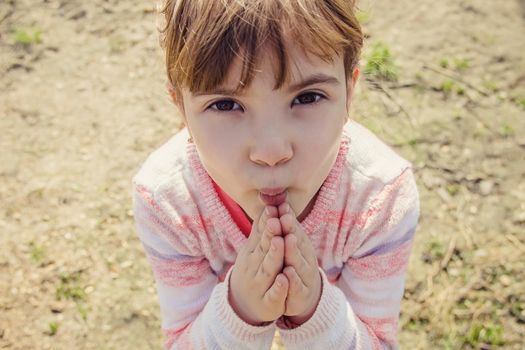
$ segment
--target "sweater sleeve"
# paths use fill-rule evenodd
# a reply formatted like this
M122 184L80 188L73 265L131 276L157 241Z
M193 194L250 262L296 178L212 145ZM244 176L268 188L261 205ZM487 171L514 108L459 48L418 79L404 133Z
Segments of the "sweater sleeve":
M218 275L212 271L208 260L201 254L197 243L192 241L193 233L184 231L181 225L173 225L174 218L169 216L154 195L143 186L133 183L133 207L136 229L153 272L159 299L162 329L165 337L165 349L270 349L275 331L275 322L265 326L258 327L247 324L235 314L228 301L228 284L231 268L227 273L224 282L220 282Z
M346 261L339 277L334 284L330 283L324 271L320 268L323 287L320 301L312 317L299 327L293 329L285 328L281 322L277 324L284 344L288 350L309 348L316 349L400 349L396 337L401 301L403 295L406 270L409 260L414 235L419 216L419 198L412 170L408 168L394 180L382 188L351 227L344 250L348 251L357 238L362 242Z

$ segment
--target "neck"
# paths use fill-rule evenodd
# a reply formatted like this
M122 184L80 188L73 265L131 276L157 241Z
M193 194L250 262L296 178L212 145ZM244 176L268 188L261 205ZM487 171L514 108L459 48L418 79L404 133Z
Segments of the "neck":
M297 217L297 221L301 222L306 218L313 208L319 192L318 190L315 195L313 197L309 202L306 207L301 214Z

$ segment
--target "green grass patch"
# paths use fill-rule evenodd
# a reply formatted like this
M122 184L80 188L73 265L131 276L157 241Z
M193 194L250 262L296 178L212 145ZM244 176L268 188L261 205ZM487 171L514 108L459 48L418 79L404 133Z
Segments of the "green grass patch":
M41 263L45 258L45 251L43 247L39 245L32 241L29 243L31 250L31 259L36 263Z
M356 13L356 17L359 22L359 23L363 24L367 23L370 17L370 15L367 11L361 10L357 10Z
M485 348L488 343L488 345L497 346L504 345L503 334L503 330L501 326L492 323L488 323L484 325L478 323L474 323L471 327L465 339L466 342L476 349Z
M448 193L452 196L454 196L459 192L460 188L461 187L457 184L453 183L450 183L446 185L446 189Z
M411 331L414 332L419 331L425 328L429 324L429 320L425 318L421 318L417 317L415 319L413 315L403 326L403 330Z
M410 146L416 146L418 143L418 139L414 137L407 139L407 144Z
M388 136L390 140L386 140L396 145L397 146L409 146L413 147L417 146L421 139L420 135L419 135L415 133L411 133L405 132L406 133L399 132L392 134L388 134Z
M373 47L372 51L368 58L365 68L365 74L375 77L379 79L391 81L396 81L398 78L399 68L396 64L393 56L390 49L387 45L382 42L377 42Z
M87 320L88 312L89 311L87 307L83 306L84 305L77 304L77 309L82 319L85 321Z
M488 133L488 131L486 127L482 125L478 125L474 128L473 132L473 136L477 138L479 137L483 137L487 135Z
M441 242L436 239L431 239L433 240L428 241L425 246L423 260L428 263L431 263L435 261L441 260L445 256L447 249L447 247Z
M492 92L497 92L499 89L495 81L487 80L483 82L483 86L488 90Z
M517 99L516 102L517 106L520 107L520 108L525 110L525 98L519 98L521 99Z
M80 284L80 273L70 273L66 274L62 274L60 280L60 284L56 291L56 297L58 300L67 299L78 301L85 301L87 296L84 290Z
M508 304L510 304L509 309L510 314L515 318L517 322L525 323L525 301L520 300L520 297L515 295L510 295L508 298Z
M450 95L453 91L454 92L458 95L464 95L465 93L465 88L464 86L457 83L453 80L451 79L447 79L439 86L438 90L442 91L446 96Z
M515 136L515 131L513 127L508 123L505 122L501 124L500 130L500 134L505 137Z
M449 79L442 83L439 89L444 93L447 95L451 93L455 85L454 81Z
M58 323L54 321L48 324L48 333L50 336L54 336L57 333L58 329Z
M470 66L470 60L465 58L457 58L455 59L454 60L454 66L456 70L460 71L468 69Z
M37 43L40 43L42 40L42 31L38 30L30 30L18 29L13 32L12 36L14 41L19 44L25 45L29 45Z

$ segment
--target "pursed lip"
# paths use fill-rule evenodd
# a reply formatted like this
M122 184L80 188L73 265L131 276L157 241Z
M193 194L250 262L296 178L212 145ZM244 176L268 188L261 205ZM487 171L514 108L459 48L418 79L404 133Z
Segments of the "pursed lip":
M260 191L261 193L266 195L273 196L281 193L285 191L287 189L283 187L279 187L277 188L264 188L260 189Z
M277 207L286 201L287 195L287 188L265 188L260 190L259 195L260 200L266 205L273 206Z

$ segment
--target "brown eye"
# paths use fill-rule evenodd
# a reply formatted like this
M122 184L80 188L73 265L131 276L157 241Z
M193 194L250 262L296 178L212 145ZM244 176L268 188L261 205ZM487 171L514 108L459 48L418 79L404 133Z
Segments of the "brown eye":
M232 111L240 108L239 104L231 100L222 100L216 102L209 107L213 109L222 112Z
M315 103L320 101L323 96L317 93L306 93L301 95L300 95L294 99L293 104L310 104Z

